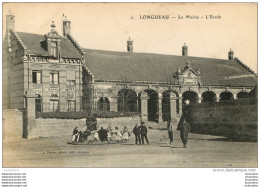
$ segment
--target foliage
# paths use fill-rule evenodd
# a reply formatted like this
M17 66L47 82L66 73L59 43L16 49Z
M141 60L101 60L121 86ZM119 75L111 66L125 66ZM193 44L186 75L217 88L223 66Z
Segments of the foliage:
M63 112L58 111L54 112L47 112L43 113L37 112L36 117L39 118L48 118L65 119L80 119L89 118L90 116L86 111L68 112ZM121 113L123 112L105 111L96 111L92 112L93 119L98 118L110 118L127 117L131 117L135 115L139 115L141 113L135 112L127 112Z

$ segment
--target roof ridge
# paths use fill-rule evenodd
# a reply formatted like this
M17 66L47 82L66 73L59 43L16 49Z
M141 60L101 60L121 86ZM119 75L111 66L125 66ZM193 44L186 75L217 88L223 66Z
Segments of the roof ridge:
M31 33L27 32L23 32L15 31L17 33L30 34L42 36L44 36L44 34ZM13 30L13 32L14 32L14 31Z
M102 52L102 51L105 52L120 53L131 54L144 54L157 55L168 56L181 57L189 59L189 58L204 59L218 60L227 61L227 62L231 60L226 59L216 58L205 57L193 56L184 56L180 55L168 54L155 53L143 52L131 52L131 53L124 51L115 51L100 49L95 49L83 48L83 50L99 51Z

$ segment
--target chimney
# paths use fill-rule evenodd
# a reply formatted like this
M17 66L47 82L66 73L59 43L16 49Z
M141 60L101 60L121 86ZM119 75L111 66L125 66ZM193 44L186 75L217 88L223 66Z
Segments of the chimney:
M186 46L185 42L184 45L182 47L182 56L188 56L188 46Z
M15 22L15 17L13 13L12 13L10 9L9 12L6 16L6 36L8 44L8 47L11 47L10 34L10 30L13 30L14 32Z
M65 18L63 21L63 36L66 37L68 36L66 35L70 35L71 28L70 24L71 26L71 21L67 19L66 15Z
M228 53L228 58L229 60L233 60L234 58L234 53L232 49L230 49L230 51Z
M127 51L129 52L133 52L133 41L129 36L129 38L127 42Z

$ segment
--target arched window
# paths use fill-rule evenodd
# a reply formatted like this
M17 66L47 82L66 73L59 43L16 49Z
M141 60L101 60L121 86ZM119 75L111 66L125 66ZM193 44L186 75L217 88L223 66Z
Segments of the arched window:
M101 111L110 111L110 103L107 97L101 97L98 101L98 110Z

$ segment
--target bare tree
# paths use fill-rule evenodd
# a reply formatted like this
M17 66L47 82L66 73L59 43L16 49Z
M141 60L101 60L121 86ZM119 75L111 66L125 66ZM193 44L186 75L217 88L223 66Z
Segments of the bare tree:
M120 80L122 80L123 84L124 87L118 93L118 97L119 111L123 112L129 112L129 111L133 112L137 111L137 95L135 91L131 89L128 83L130 83L130 81L125 77L124 77Z

